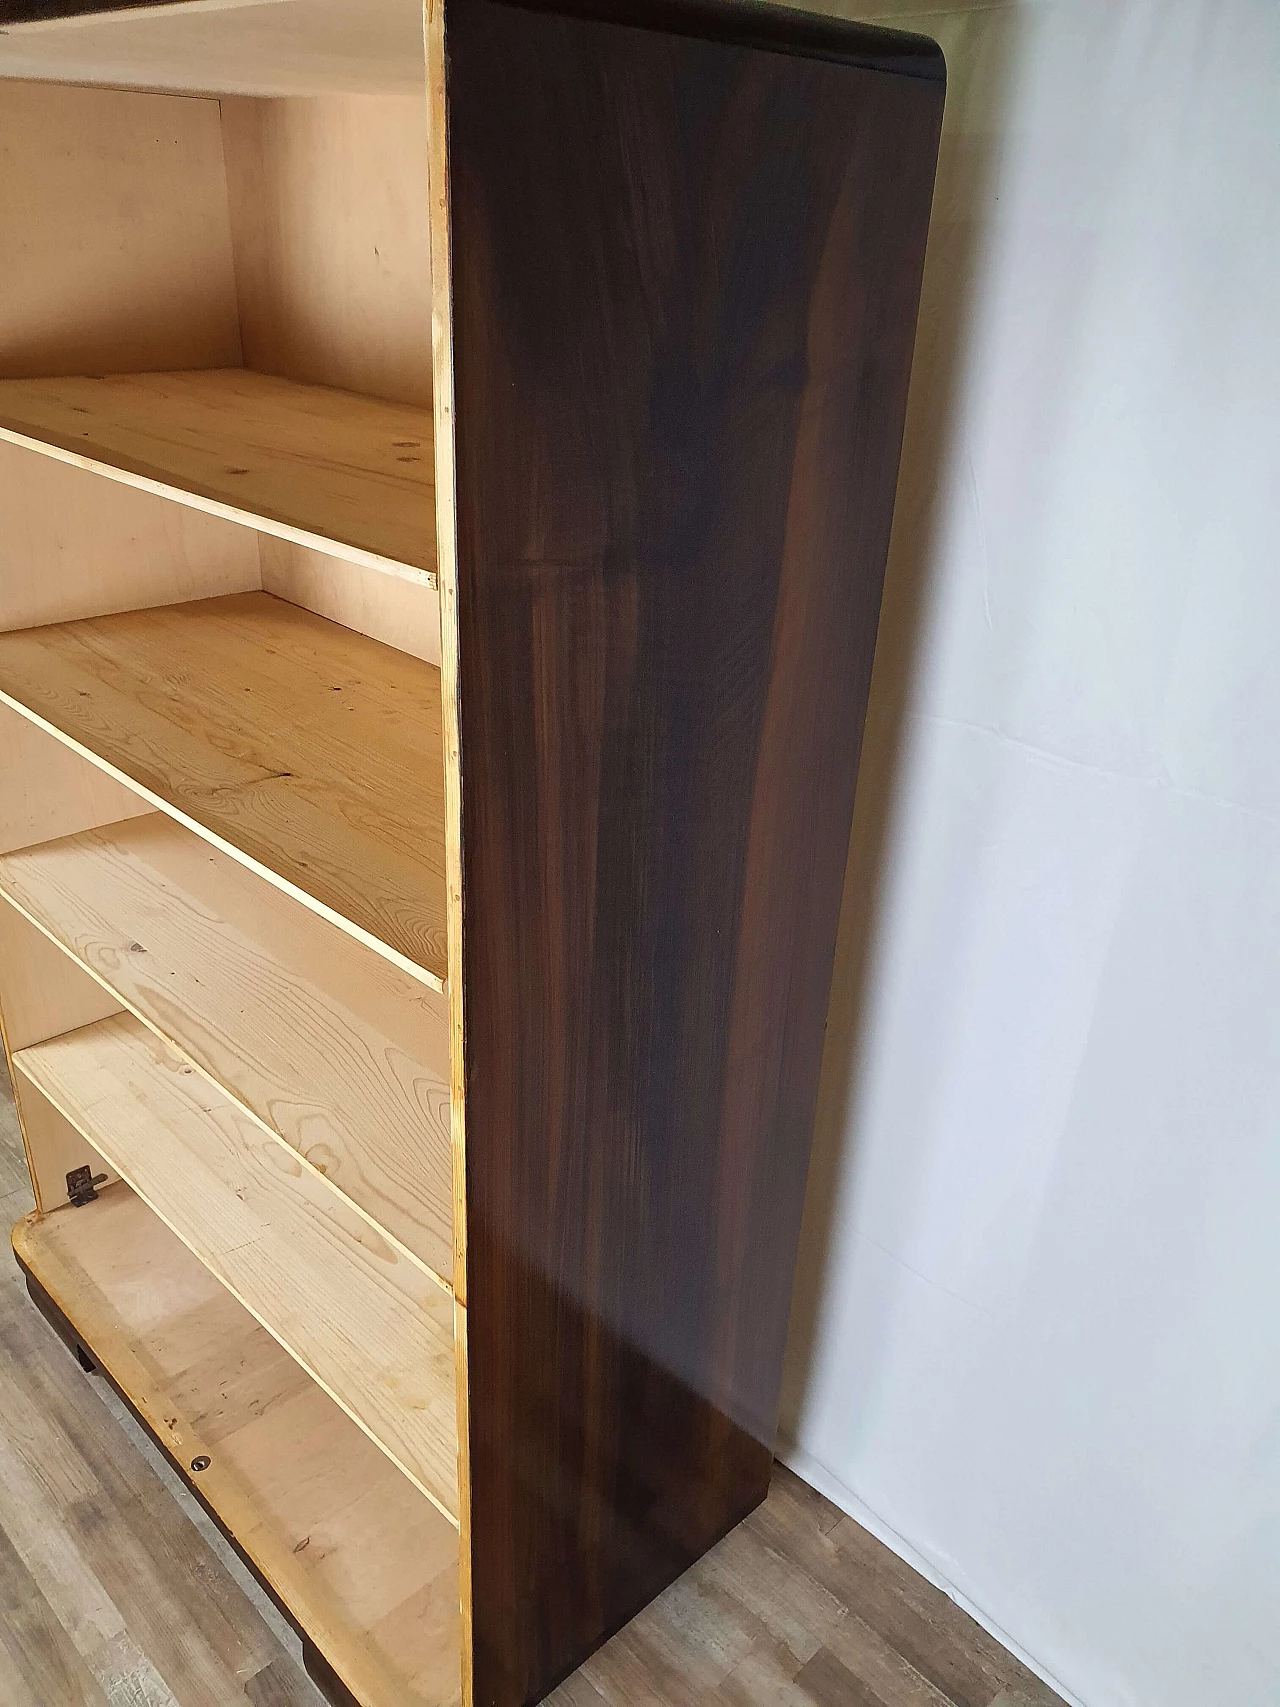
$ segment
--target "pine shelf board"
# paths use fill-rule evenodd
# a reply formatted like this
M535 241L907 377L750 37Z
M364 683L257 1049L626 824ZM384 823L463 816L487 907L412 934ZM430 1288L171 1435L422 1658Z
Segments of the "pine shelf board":
M252 592L0 634L0 698L162 809L435 989L442 990L447 972L444 801L439 669L266 593Z
M0 437L110 478L351 561L432 586L436 585L432 412L242 369L0 381Z
M162 813L151 814L0 856L0 894L270 1133L276 1134L382 1229L450 1286L454 1261L447 1015L443 998L278 891Z
M411 0L362 0L358 8L341 0L288 0L288 4L228 4L228 0L185 0L179 5L136 7L8 25L0 31L0 77L81 82L190 93L307 96L340 93L421 96L425 81L422 8Z
M52 1299L239 1548L366 1707L453 1707L459 1699L458 1533L126 1185L106 1187L95 1204L20 1221L12 1234L16 1255ZM203 1472L189 1471L198 1456L211 1460Z
M40 1092L428 1498L456 1525L458 1518L453 1302L441 1288L341 1200L331 1187L211 1086L131 1015L122 1013L18 1051L13 1058L17 1072Z

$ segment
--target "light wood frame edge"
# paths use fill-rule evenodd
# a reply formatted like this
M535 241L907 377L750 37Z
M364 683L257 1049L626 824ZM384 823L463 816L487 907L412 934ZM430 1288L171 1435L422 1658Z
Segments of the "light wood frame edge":
M430 241L437 568L440 601L442 722L444 745L447 944L447 995L449 1010L452 1145L453 1149L455 1342L458 1425L459 1566L461 1623L461 1687L463 1707L474 1707L467 1329L466 1239L467 1217L465 1121L465 1028L462 942L464 907L461 835L461 760L453 361L449 159L445 0L424 0L429 144Z

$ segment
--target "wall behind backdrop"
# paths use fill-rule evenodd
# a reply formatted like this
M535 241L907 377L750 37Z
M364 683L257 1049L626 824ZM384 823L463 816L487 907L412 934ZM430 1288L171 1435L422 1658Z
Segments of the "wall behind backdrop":
M936 35L949 57L949 99L905 454L844 908L784 1404L783 1453L826 1492L899 1542L1086 1707L1275 1707L1280 1697L1280 5L1273 0L1037 0L854 7L835 8Z

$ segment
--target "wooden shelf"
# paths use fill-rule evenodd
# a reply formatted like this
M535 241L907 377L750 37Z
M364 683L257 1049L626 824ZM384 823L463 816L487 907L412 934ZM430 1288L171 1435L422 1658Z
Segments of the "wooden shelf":
M436 584L431 411L239 369L0 381L0 437L106 476L328 553L430 585Z
M127 1187L117 1184L89 1206L19 1223L12 1236L16 1253L160 1442L293 1619L367 1707L448 1707L459 1698L458 1536L456 1532ZM188 1469L199 1454L211 1460L200 1474Z
M264 593L247 593L0 634L0 697L146 798L436 989L443 989L447 969L440 677L437 668Z
M425 84L422 9L410 0L361 0L358 9L328 0L292 0L282 14L264 5L226 5L224 0L186 0L180 9L123 8L99 14L5 26L0 32L0 74L7 78L53 79L151 89L286 96L340 92L421 97Z
M353 1203L451 1286L453 1243L447 1016L442 998L291 900L163 814L156 813L0 856L0 893L133 1012L267 1129L279 1135Z
M455 1523L458 1516L453 1300L341 1201L327 1184L211 1087L130 1015L121 1014L20 1050L13 1057L16 1070L55 1106L128 1184L420 1489Z

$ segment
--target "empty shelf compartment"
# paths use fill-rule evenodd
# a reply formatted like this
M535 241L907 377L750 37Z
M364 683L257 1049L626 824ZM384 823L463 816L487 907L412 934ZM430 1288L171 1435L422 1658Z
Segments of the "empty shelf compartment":
M0 856L0 894L261 1124L276 1133L417 1258L451 1282L453 1259L453 1213L446 999L292 899L169 817L157 812Z
M440 673L434 666L265 593L252 592L0 633L0 697L157 805L438 990L447 973Z
M112 478L341 557L434 585L436 577L432 412L238 368L88 377L0 380L0 437Z
M120 1014L18 1051L13 1060L18 1073L41 1093L433 1502L456 1523L458 1512L453 1300L449 1294L359 1216L277 1139L268 1136L129 1014Z

